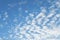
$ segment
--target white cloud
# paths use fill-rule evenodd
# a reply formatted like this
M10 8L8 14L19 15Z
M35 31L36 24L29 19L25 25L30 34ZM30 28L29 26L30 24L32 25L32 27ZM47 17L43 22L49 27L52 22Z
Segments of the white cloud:
M46 9L43 8L41 8L41 12L35 18L32 18L32 20L29 19L29 18L34 16L34 14L29 14L29 16L26 17L26 20L25 20L26 22L24 24L22 23L19 24L18 26L16 26L15 30L13 28L14 32L13 33L15 33L16 35L14 37L16 37L16 35L19 35L17 36L18 38L22 38L23 39L23 36L25 36L25 38L24 39L27 39L27 40L55 40L56 37L58 37L60 35L60 31L59 31L60 27L57 28L57 25L55 24L55 21L57 20L57 17L60 17L60 14L55 15L56 14L56 9L54 9L54 4L51 7L49 7L50 9L49 9L49 14L47 16L45 15ZM53 29L49 29L49 27L52 27ZM53 18L51 20L49 19L51 17ZM49 26L46 25L46 22ZM45 21L42 21L42 19ZM21 24L23 24L22 27ZM47 23L49 21L49 23ZM41 23L43 23L42 25ZM37 24L39 24L39 26ZM40 28L42 26L42 28ZM23 34L21 35L21 34ZM35 38L33 39L33 38ZM58 3L57 3L58 4ZM27 12L27 11L26 11ZM53 16L54 16L54 17ZM21 26L21 27L20 27ZM49 39L50 38L50 39Z
M46 25L44 26L44 25L41 26L43 27L42 29L40 28L41 27L36 25L36 23L41 23L39 22L40 21L39 19L42 19L40 17L42 17L45 21L43 22L43 24L47 23L47 21L50 21L50 20L48 20L48 18L47 19L45 18L46 16L43 15L43 13L40 14L38 14L36 18L33 18L33 20L31 21L31 24L28 25L28 24L23 25L21 28L16 28L17 30L16 31L18 31L18 29L20 30L18 33L21 33L19 35L22 34L21 36L18 36L20 38L20 37L23 37L24 34L27 39L32 40L33 38L32 37L34 37L34 40L43 40L43 37L44 39L48 40L49 38L48 37L50 37L50 39L53 38L52 40L54 40L54 38L56 38L57 36L60 35L60 31L57 28L55 28L55 26L56 24L52 24L54 22L54 20L53 21L51 21L51 23L49 25L55 29L51 29L52 30L48 29L48 27ZM29 19L27 19L27 22L29 21ZM28 30L28 33L27 33L27 30ZM52 37L52 34L54 37ZM43 18L42 16L44 16ZM36 20L38 20L38 22ZM16 32L17 35L17 32ZM28 34L28 33L30 33ZM54 15L54 14L53 14Z

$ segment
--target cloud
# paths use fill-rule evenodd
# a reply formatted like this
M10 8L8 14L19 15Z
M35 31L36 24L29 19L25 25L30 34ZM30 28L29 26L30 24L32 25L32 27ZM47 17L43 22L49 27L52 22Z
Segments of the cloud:
M13 28L11 31L12 31L12 34L13 34L13 39L15 39L15 40L20 40L21 38L22 40L25 39L25 40L54 40L57 39L58 36L60 37L59 35L60 35L60 31L59 31L60 27L57 27L56 20L58 20L58 16L60 20L60 14L56 13L57 10L56 9L58 9L58 8L54 9L55 8L55 4L53 2L52 5L49 8L48 10L49 10L49 14L47 16L45 14L48 11L45 8L41 8L41 12L36 16L34 14L31 13L31 14L28 15L27 17L24 17L26 19L24 20L25 22L22 23L19 23L18 25L15 26L15 28ZM58 5L60 4L55 2ZM11 37L12 35L8 36ZM51 18L51 19L48 19ZM23 25L21 26L21 25ZM49 25L47 26L47 25ZM27 12L27 11L26 11ZM34 17L35 16L35 17ZM58 21L59 22L59 21ZM42 28L41 28L42 27ZM13 31L12 30L13 30Z

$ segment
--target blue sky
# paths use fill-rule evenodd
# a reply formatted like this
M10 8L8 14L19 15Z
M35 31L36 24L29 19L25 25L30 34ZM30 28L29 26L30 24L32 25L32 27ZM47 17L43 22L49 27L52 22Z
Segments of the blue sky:
M16 40L14 37L17 34L15 33L15 28L18 26L19 28L22 27L23 28L23 26L27 25L27 26L30 25L30 26L33 25L34 26L34 25L39 25L35 27L40 27L41 26L43 28L44 26L47 26L48 27L48 29L52 27L52 29L55 28L56 25L56 29L58 27L60 28L60 4L59 3L60 1L59 0L0 0L0 38L1 40ZM33 25L32 23L30 23L28 24L28 22L30 22L30 21L32 22L33 20L35 20L36 24ZM41 15L42 18L41 22L40 21L39 22L37 20L39 20L39 17L38 16L40 16ZM12 34L13 36L12 38L10 38L10 34ZM19 39L19 37L17 37L18 39L17 40L23 40L23 39ZM28 38L24 40L28 40ZM51 22L52 20L54 23ZM60 31L57 30L59 33ZM9 31L12 31L11 33ZM36 40L36 39L33 39L33 40ZM43 40L42 38L41 40ZM41 14L41 13L43 13ZM47 20L49 20L47 21ZM51 24L51 23L53 23ZM52 25L53 24L53 26ZM60 38L60 36L59 37ZM37 18L38 17L38 18ZM46 22L46 23L45 22ZM51 22L51 23L50 23ZM45 24L44 24L45 23ZM50 24L49 24L50 23ZM48 25L49 24L49 25ZM50 24L51 24L51 25ZM13 31L12 30L13 30ZM53 32L54 32L54 31ZM58 34L57 34L58 35ZM59 35L60 35L60 34ZM29 39L30 40L30 39ZM38 40L38 39L37 40Z

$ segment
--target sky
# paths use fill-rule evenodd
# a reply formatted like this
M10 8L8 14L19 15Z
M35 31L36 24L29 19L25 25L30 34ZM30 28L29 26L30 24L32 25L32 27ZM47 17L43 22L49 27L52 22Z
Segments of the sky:
M0 40L60 40L60 29L59 31L60 27L60 0L0 0Z

